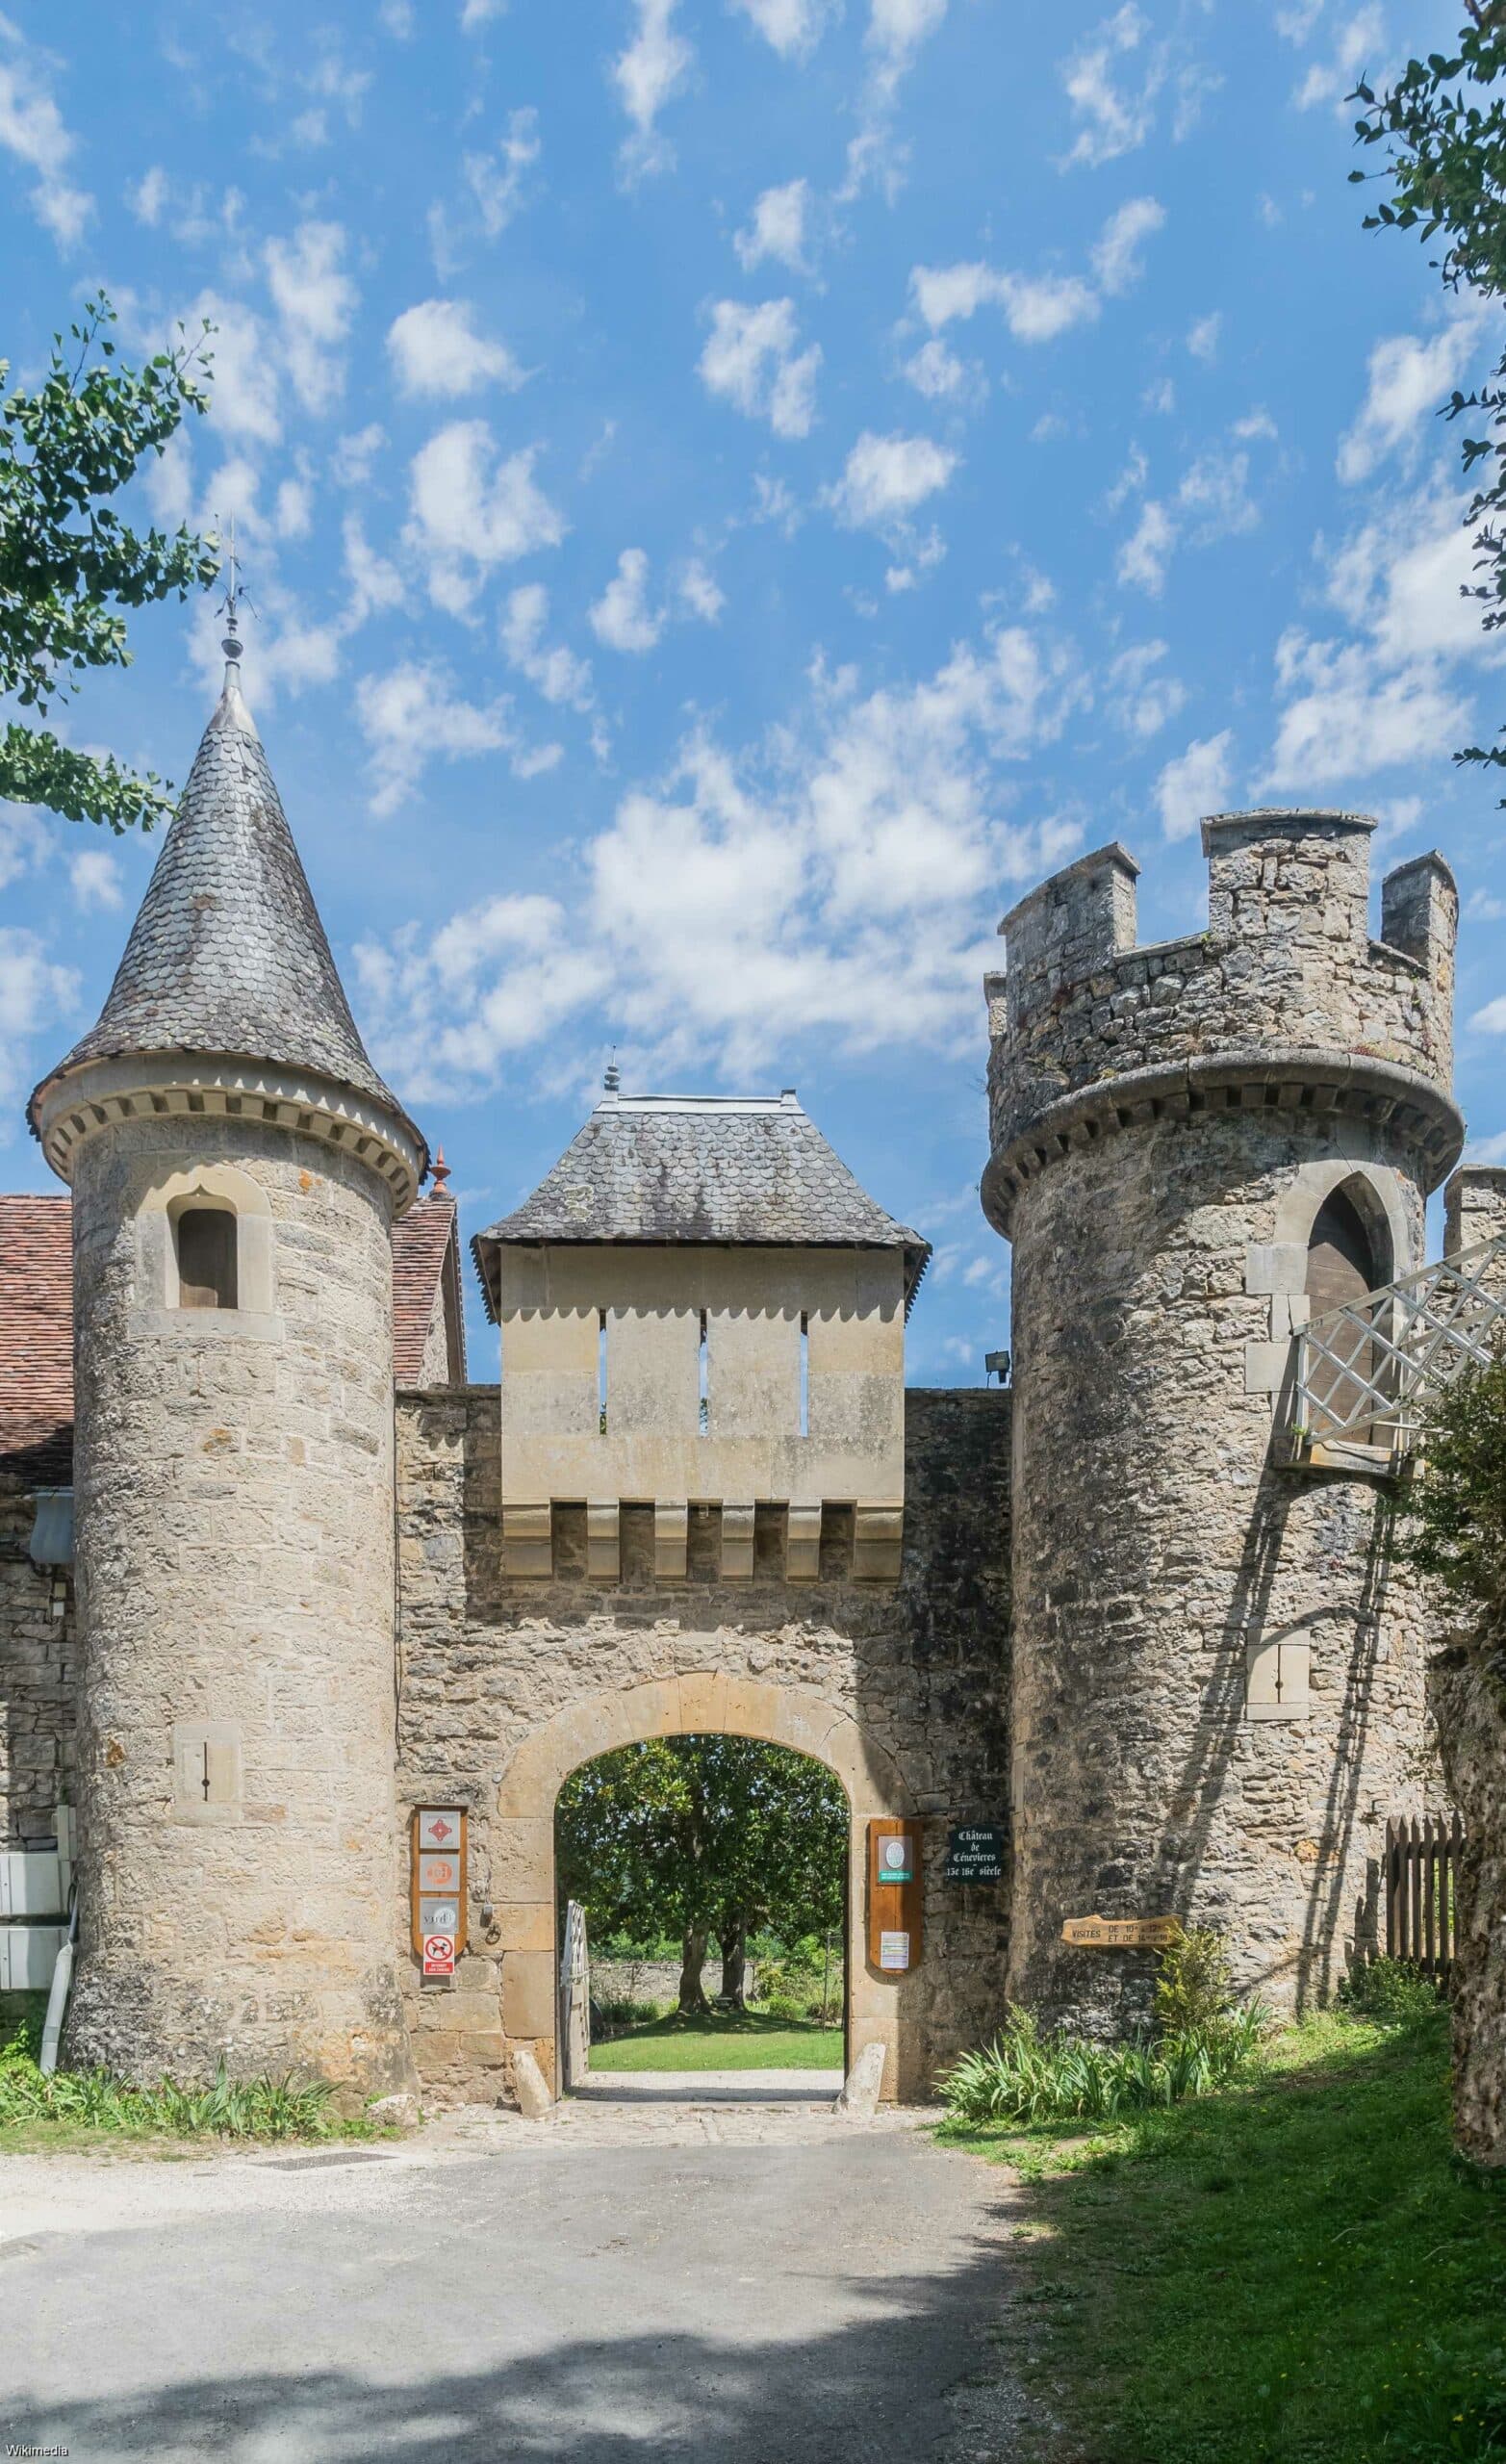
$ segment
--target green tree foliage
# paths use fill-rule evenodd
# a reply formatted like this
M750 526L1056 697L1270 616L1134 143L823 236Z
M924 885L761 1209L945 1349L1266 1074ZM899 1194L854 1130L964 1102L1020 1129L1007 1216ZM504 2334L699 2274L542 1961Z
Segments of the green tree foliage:
M582 1767L564 1784L555 1812L559 1888L584 1906L592 1937L675 1935L682 1944L681 2009L704 2009L702 1970L711 1936L718 1937L733 2000L747 1936L762 1926L784 1939L840 1925L849 1813L842 1788L823 1765L781 1748L728 1735L669 1737L620 1749Z
M1442 236L1443 253L1433 260L1446 288L1498 300L1506 291L1506 92L1495 90L1506 69L1506 0L1467 0L1468 18L1452 52L1412 59L1394 84L1379 93L1363 82L1351 97L1365 107L1355 132L1363 145L1383 149L1387 167L1376 175L1355 169L1350 180L1383 179L1392 193L1366 217L1365 228L1417 232L1426 244ZM1449 420L1469 419L1462 449L1463 469L1476 483L1465 520L1475 527L1475 570L1480 578L1464 593L1483 603L1482 625L1493 630L1506 622L1506 356L1502 353L1487 381L1468 394L1456 390L1442 409ZM1455 759L1506 768L1506 744L1463 747Z
M1506 1348L1498 1347L1491 1365L1461 1375L1439 1395L1425 1417L1422 1433L1422 1470L1412 1490L1398 1538L1398 1556L1434 1581L1463 1612L1495 1659L1506 1659Z
M0 402L0 692L40 718L73 694L87 670L130 664L123 610L190 592L210 582L219 571L216 545L188 531L134 530L108 501L131 479L148 453L161 454L188 412L207 409L203 340L157 354L139 372L119 361L110 332L116 315L102 294L86 304L80 322L55 338L46 378L35 392L16 388ZM106 824L118 834L172 814L172 791L153 772L140 778L112 757L73 750L46 730L12 719L0 736L0 795L17 803L42 805L71 819Z

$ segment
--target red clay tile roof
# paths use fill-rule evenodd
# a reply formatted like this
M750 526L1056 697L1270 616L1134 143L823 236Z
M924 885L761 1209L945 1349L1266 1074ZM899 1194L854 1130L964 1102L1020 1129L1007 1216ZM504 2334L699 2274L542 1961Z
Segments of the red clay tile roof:
M70 1199L65 1195L0 1194L0 1476L37 1486L66 1485L71 1477L73 1399L71 1234Z
M458 1250L455 1228L456 1211L453 1199L438 1191L415 1204L394 1226L394 1377L398 1386L418 1385L435 1300L447 1269L451 1283L452 1322L460 1340L460 1359L453 1366L460 1380L465 1375L463 1342L458 1305Z
M73 1362L70 1198L59 1195L0 1194L0 1478L35 1486L67 1485L72 1476ZM417 1384L436 1294L448 1265L458 1305L458 1249L454 1247L455 1206L450 1198L436 1195L419 1202L394 1226L394 1373L396 1384ZM464 1377L463 1339L457 1375Z

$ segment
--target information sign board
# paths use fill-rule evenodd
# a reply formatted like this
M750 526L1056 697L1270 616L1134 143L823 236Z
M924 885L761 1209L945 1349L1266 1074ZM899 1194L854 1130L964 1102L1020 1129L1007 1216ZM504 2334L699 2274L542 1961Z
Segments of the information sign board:
M1177 1939L1182 1931L1181 1920L1175 1916L1139 1917L1110 1919L1095 1915L1065 1920L1061 1939L1073 1945L1088 1947L1163 1947Z
M411 1817L411 1940L424 1978L450 1978L465 1944L467 1907L468 1818L464 1809L416 1807Z
M924 1892L922 1881L923 1839L919 1821L887 1816L871 1818L867 1826L867 1862L866 1953L869 1970L895 1976L914 1970L921 1964L923 1940Z
M942 1881L952 1884L998 1884L1005 1877L1006 1829L1000 1822L951 1826L942 1871Z

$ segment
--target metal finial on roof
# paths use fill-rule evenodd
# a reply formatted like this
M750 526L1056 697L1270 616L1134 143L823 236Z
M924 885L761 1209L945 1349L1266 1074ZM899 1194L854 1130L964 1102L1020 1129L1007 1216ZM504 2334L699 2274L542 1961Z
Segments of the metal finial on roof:
M603 1089L605 1092L614 1094L620 1092L621 1083L621 1072L615 1057L615 1049L613 1057L609 1062L603 1074Z
M227 588L219 609L226 619L226 632L220 647L231 667L239 664L242 649L240 633L239 613L242 595L240 584L240 566L235 541L235 522L232 514L227 525L227 549L224 569L227 576Z
M450 1174L450 1169L446 1161L442 1143L436 1152L431 1170L432 1195L448 1194L446 1186Z

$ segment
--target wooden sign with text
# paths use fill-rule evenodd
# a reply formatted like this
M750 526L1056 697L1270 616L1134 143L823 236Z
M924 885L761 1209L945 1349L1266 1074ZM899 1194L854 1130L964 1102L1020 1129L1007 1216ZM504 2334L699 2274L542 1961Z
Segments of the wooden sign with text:
M1060 1938L1068 1944L1096 1947L1164 1947L1179 1938L1182 1931L1181 1920L1175 1916L1107 1918L1095 1915L1065 1920Z

